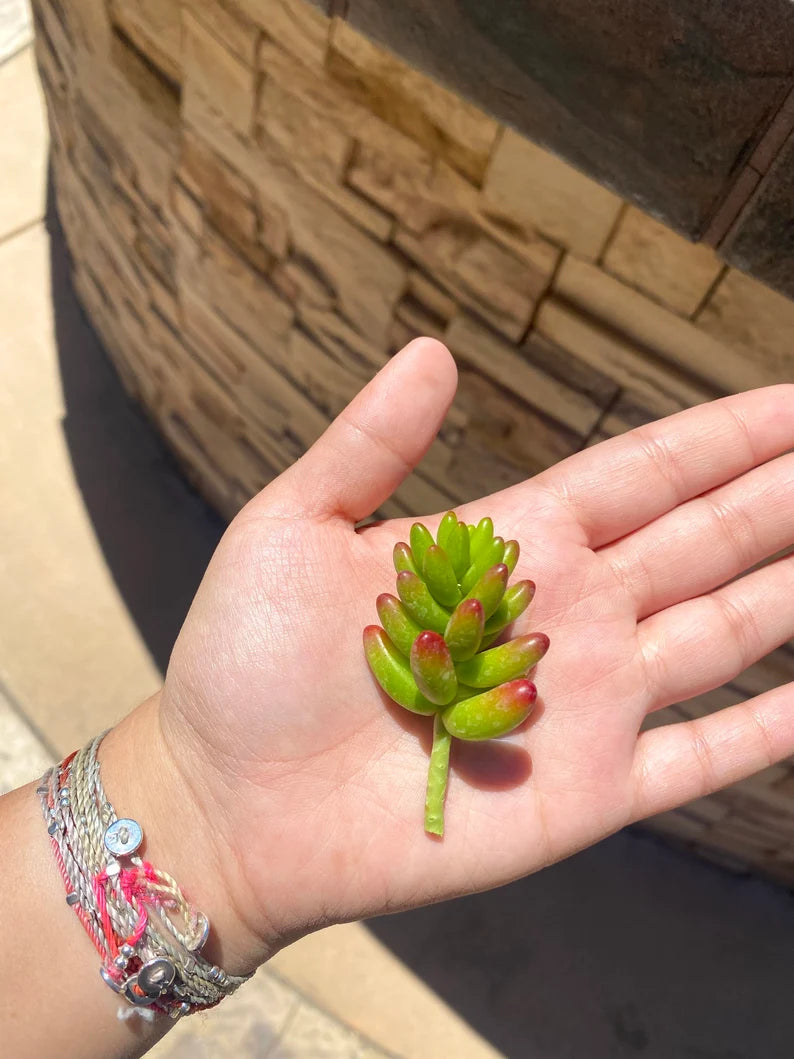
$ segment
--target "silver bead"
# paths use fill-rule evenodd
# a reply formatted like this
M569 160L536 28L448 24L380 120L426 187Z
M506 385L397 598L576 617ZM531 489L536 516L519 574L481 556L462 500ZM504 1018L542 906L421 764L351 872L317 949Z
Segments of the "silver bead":
M143 965L137 975L137 985L148 997L155 999L161 996L167 991L174 981L176 976L176 970L172 961L165 957L156 957Z
M127 957L123 955L119 955L113 961L115 966L121 970L125 969L127 965L128 961Z
M87 826L87 817L85 814L81 814L79 818L81 825L86 826Z
M59 799L59 804L61 808L68 808L70 805L70 801L68 797L63 797Z
M221 976L221 970L217 965L213 965L208 974L209 979L213 981L217 981Z
M70 798L70 789L67 787L62 787L59 791L59 797L64 798Z
M190 1005L186 1002L183 1001L180 1005L178 1010L180 1015L187 1015L190 1011Z
M135 950L133 946L127 943L121 944L120 950L121 954L128 959L134 955Z
M60 825L57 820L53 820L50 824L47 829L49 835L54 836L60 829Z
M110 860L106 866L105 871L108 876L112 878L120 874L121 870L121 866L117 860Z
M80 900L79 896L76 892L72 892L66 895L66 901L67 905L72 906L78 904Z

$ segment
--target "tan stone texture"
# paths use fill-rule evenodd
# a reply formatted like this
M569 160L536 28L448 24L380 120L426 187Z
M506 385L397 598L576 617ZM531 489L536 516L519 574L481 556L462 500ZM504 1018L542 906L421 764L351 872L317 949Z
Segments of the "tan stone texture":
M692 316L704 300L724 266L711 247L691 243L656 220L631 205L623 213L616 231L603 257L603 267L628 284L638 288L679 314L686 316Z

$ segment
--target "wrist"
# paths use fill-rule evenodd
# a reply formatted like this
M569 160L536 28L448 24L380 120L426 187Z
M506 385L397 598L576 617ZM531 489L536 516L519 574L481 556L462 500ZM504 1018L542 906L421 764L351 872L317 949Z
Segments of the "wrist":
M202 775L191 773L190 761L179 759L165 740L160 722L160 693L140 705L104 738L98 754L105 791L119 816L132 817L140 823L144 834L141 856L174 877L188 900L208 917L211 929L201 955L231 975L248 974L268 958L279 946L259 921L252 895L233 851L224 841L225 820L208 813L208 800L202 797Z

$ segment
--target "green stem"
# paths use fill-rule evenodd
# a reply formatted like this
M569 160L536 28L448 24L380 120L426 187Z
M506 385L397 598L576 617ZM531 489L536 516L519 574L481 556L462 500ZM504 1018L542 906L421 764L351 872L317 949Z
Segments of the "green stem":
M425 831L431 834L442 836L444 832L444 802L447 784L449 760L452 737L442 723L440 712L434 714L433 743L430 757L425 812Z

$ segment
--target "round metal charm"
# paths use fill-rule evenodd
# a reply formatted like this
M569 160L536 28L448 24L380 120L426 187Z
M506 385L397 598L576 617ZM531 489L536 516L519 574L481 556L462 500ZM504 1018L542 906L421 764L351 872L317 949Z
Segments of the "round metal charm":
M132 819L124 818L117 820L107 827L104 837L104 844L108 851L117 856L132 855L139 847L143 839L143 832L139 823Z
M149 998L155 999L166 993L175 980L176 974L175 965L166 957L157 957L144 964L137 974L137 985Z

